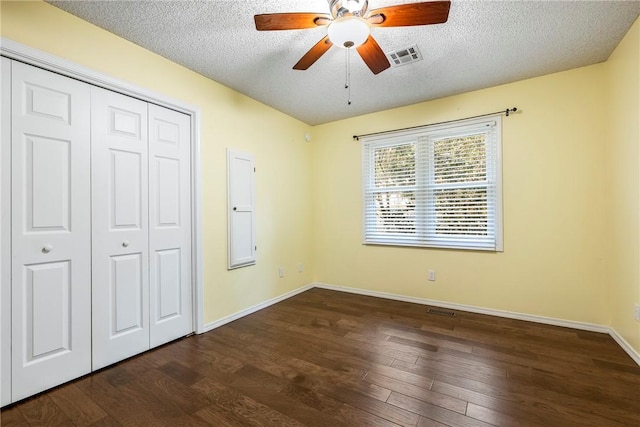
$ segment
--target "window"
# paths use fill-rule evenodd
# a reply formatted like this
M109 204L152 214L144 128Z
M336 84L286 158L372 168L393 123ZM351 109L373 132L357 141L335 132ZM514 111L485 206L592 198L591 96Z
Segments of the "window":
M364 243L501 251L502 246L501 159L501 116L492 117L418 128L362 138L363 148Z

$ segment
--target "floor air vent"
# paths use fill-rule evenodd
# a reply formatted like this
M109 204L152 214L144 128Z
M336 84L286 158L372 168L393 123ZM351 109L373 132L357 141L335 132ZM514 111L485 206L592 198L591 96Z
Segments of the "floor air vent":
M422 60L423 58L419 50L417 45L412 45L410 47L386 53L387 56L391 64L396 67L408 64L417 61Z
M433 314L450 317L455 317L455 312L452 310L445 309L439 308L428 308L427 311L428 313Z

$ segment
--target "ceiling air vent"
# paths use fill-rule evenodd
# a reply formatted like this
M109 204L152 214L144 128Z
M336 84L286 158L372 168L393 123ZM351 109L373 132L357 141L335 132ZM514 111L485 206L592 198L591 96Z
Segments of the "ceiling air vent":
M396 67L408 64L417 61L422 60L423 58L419 50L417 45L414 44L410 47L386 53L387 56L391 64Z

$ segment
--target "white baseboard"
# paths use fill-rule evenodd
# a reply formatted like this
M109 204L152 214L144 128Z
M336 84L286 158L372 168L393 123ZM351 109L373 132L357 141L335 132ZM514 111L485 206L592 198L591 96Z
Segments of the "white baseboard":
M296 289L258 304L224 317L213 322L205 324L202 333L206 332L224 325L238 319L248 315L282 301L313 288L315 284L309 284Z
M407 302L433 306L501 317L571 328L581 330L604 333L608 333L636 363L640 366L640 353L636 350L621 336L611 327L602 325L547 317L486 308L427 299L369 290L321 283L314 283L313 287L357 294Z
M204 325L204 333L282 301L313 288L318 288L400 301L445 308L520 320L601 333L608 333L635 362L640 366L640 353L633 348L629 343L612 328L608 326L548 317L473 306L389 293L315 282L273 298L210 323Z
M618 333L614 328L609 328L609 333L613 339L617 342L626 353L640 366L640 353L636 350L620 335Z
M339 286L320 283L315 283L314 287L325 289L352 293L413 303L427 305L470 312L474 313L534 322L589 331L606 333L610 332L608 327L589 323L572 321L541 316L480 307L421 298L363 289Z

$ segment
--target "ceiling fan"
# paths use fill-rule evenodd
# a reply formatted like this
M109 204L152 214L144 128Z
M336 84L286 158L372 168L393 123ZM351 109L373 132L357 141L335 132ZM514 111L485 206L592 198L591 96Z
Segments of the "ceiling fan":
M254 15L256 29L260 31L305 29L326 26L329 32L294 65L293 69L306 70L334 45L347 49L355 49L372 72L377 74L391 66L387 57L371 34L371 27L395 27L425 25L443 23L447 21L450 7L450 1L432 1L398 5L368 10L368 0L328 0L330 13L276 13Z

